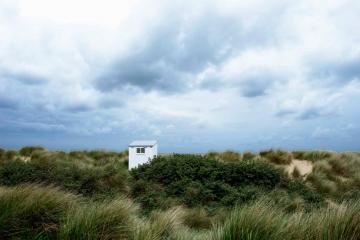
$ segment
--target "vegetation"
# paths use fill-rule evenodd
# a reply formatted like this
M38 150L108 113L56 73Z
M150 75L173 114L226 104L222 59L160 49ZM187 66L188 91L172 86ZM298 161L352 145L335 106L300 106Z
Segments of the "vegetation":
M24 183L34 183L53 184L71 192L88 196L114 195L118 193L127 191L127 181L128 175L127 168L125 164L126 155L123 153L104 153L102 158L95 158L91 156L96 156L97 152L72 152L68 153L60 152L49 152L39 148L28 147L22 149L11 157L4 160L0 169L0 185L12 186ZM27 157L31 155L31 160Z
M277 150L269 149L271 150L262 151L259 153L261 157L263 157L267 159L276 164L290 164L293 158L292 153L290 153L286 151L281 150Z
M0 149L0 239L132 239L136 240L179 239L316 239L360 239L360 153L340 153L321 151L303 151L289 152L282 150L268 150L257 153L248 152L242 153L230 151L222 152L213 152L203 155L177 154L160 157L129 172L127 168L127 152L85 151L64 152L60 151L49 151L41 147L26 147L18 151ZM313 170L305 175L297 164L290 173L289 166L294 164L293 159L310 161Z
M293 179L287 179L281 171L268 163L261 161L250 161L224 162L213 160L208 157L176 154L168 157L160 157L131 171L131 174L135 182L132 189L132 195L135 199L139 198L142 205L145 210L152 210L155 208L159 208L172 199L176 199L175 204L182 204L189 207L202 206L207 206L211 208L215 208L223 206L232 206L235 204L251 201L275 189L283 189L292 195L293 191ZM302 195L310 193L316 194L303 183L299 183L302 189L296 192ZM308 198L306 200L321 202L321 195L317 200Z

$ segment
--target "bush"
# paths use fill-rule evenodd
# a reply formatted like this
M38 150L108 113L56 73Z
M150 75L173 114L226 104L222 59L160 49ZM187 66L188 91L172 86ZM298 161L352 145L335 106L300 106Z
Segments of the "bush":
M12 161L8 161L2 166L0 166L0 185L4 185L11 186L19 184L24 183L34 182L37 176L36 175L34 167L32 165L19 160L14 160Z
M223 204L230 205L236 202L244 202L252 200L258 188L249 188L249 186L258 186L265 189L269 189L273 188L281 182L282 175L280 170L276 169L271 165L264 162L254 161L248 161L232 163L222 163L205 157L192 155L180 155L176 154L168 157L159 157L148 163L130 171L135 181L135 191L141 195L132 194L141 203L144 208L152 208L159 204L164 198L171 197L176 197L183 203L188 206L196 206L200 205L215 206ZM146 186L154 185L161 185L164 189L164 195L160 194L158 190L153 191Z
M233 206L237 204L243 204L255 200L260 197L268 193L264 190L259 187L253 186L245 186L243 187L239 187L238 189L231 191L226 195L222 198L221 203L225 206Z
M42 154L35 157L33 157L31 161L25 162L18 160L5 161L0 168L0 184L10 186L23 183L40 183L53 184L72 191L86 196L103 195L113 195L119 192L127 192L127 183L128 173L126 169L118 163L96 167L87 164L84 166L75 161L67 161L66 158L60 159L55 158L46 154Z
M153 181L167 185L178 181L185 180L197 181L202 183L209 182L218 181L226 183L232 186L237 186L253 184L256 185L263 185L271 188L280 182L281 175L281 171L266 163L258 161L231 163L221 163L204 157L191 155L183 155L177 154L169 157L159 157L148 163L143 165L138 168L131 170L131 174L136 180L141 179L151 181Z

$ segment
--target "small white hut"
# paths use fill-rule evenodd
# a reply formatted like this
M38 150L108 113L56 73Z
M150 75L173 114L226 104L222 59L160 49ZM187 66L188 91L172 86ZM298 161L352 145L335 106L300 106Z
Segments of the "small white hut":
M129 165L129 170L147 162L151 160L155 157L156 157L158 153L157 150L157 142L154 140L148 140L144 141L133 141L133 142L129 144L129 162L128 167Z

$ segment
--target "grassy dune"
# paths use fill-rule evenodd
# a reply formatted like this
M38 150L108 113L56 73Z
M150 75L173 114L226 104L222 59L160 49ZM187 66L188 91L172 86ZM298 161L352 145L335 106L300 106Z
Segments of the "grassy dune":
M360 239L360 155L356 153L341 153L322 151L298 151L268 150L257 153L221 152L210 152L204 156L192 155L172 155L161 157L130 172L127 171L127 152L84 151L62 152L49 151L40 147L27 147L18 151L0 150L0 239L182 239ZM290 172L286 170L295 160L308 161L312 164L312 171L305 174L295 168Z

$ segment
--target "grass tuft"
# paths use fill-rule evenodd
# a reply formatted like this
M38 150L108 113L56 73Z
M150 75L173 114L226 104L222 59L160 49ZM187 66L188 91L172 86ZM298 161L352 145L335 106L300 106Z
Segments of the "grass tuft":
M277 150L269 149L271 150L262 151L259 153L261 157L265 158L272 162L272 163L286 165L290 164L292 160L292 154L286 151L281 150Z
M72 209L72 214L69 214L60 229L59 235L61 239L100 239L104 240L113 239L126 239L130 237L133 231L137 209L130 200L123 198L119 198L113 201L95 202Z
M59 229L61 221L68 211L78 200L76 196L68 193L63 192L56 188L50 186L24 185L11 188L3 187L0 188L0 236L6 239L37 239L55 238Z

